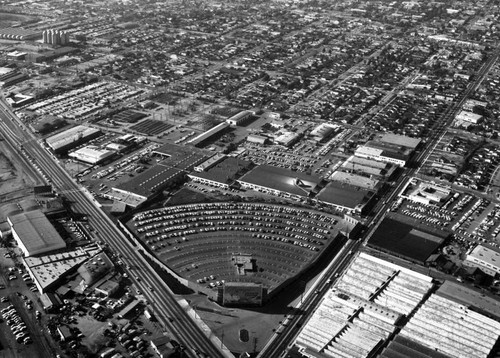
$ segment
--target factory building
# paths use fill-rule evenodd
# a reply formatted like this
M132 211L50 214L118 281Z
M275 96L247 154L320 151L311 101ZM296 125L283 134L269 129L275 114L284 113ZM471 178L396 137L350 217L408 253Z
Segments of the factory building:
M69 129L47 138L45 140L47 144L53 151L57 153L61 153L69 150L85 142L98 137L102 132L98 129L82 125L78 125Z
M432 278L377 258L362 252L352 263L342 276L336 282L335 289L327 293L324 299L297 337L296 344L303 355L313 358L342 357L373 357L380 348L389 338L397 328L403 317L409 315L418 306L433 287Z
M77 160L83 162L94 165L101 163L108 159L109 159L115 155L114 151L96 148L97 147L89 146L82 148L68 154L68 156Z
M186 143L193 145L193 146L197 146L201 145L204 141L216 135L221 133L227 129L230 125L226 122L223 122L207 131L204 132L190 140Z
M10 225L12 234L14 238L26 257L35 255L39 255L66 248L66 244L62 238L54 227L40 210L35 210L10 216L6 219Z

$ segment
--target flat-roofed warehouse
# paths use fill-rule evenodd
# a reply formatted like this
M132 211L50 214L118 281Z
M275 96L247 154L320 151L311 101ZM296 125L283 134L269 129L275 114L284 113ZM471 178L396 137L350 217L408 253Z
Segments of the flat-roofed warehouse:
M407 219L402 215L392 213L383 220L373 234L367 244L368 246L417 263L424 264L427 259L444 243L445 239L449 236L448 232L417 223L413 224L402 220Z
M116 152L109 150L101 149L94 147L87 146L87 147L82 148L68 154L68 156L80 161L94 165L102 162L108 159L113 156Z
M43 254L65 248L66 244L57 231L43 213L39 210L32 211L7 217L8 222L11 227L12 234L21 249L26 257L30 256Z
M333 206L343 211L350 212L363 213L369 206L376 194L373 191L361 188L360 187L344 183L336 182L330 182L316 195L315 199L325 204Z
M369 190L377 191L381 188L382 184L378 179L364 176L352 173L337 171L331 175L329 179L333 181L338 182L342 184L348 184L362 189Z
M98 129L82 125L79 125L49 137L45 140L48 146L55 152L63 152L73 148L83 143L99 136L102 132Z
M389 143L396 146L400 146L408 148L412 150L415 150L420 144L422 139L409 137L407 136L390 133L385 133L380 137L379 141L385 143Z
M305 198L310 196L314 188L318 185L321 180L317 177L298 172L292 171L287 169L275 167L267 165L260 165L253 169L242 177L241 179L237 180L243 188L254 190L278 196L283 196L296 199Z

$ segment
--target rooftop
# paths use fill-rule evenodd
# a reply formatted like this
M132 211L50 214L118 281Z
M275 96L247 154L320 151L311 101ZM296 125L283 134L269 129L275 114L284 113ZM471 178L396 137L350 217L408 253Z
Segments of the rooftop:
M466 306L468 306L474 309L498 320L500 319L500 302L496 299L487 296L480 292L474 290L452 281L446 280L439 288L436 293L437 294L446 298L451 299Z
M46 137L46 142L51 148L56 149L61 148L69 144L77 141L83 138L94 135L101 131L98 129L82 125L78 125L47 138Z
M393 145L400 146L412 149L413 151L420 144L421 140L422 139L416 138L414 138L402 135L399 135L391 133L386 133L381 136L380 141L385 143L389 143Z
M403 315L407 315L415 309L433 286L431 277L417 273L402 267L374 257L362 252L355 259L327 295L299 334L296 343L307 355L319 358L326 357L345 357L347 352L352 352L346 356L367 357L372 356L379 347L380 342L385 341L392 334Z
M114 152L110 150L102 149L90 146L86 146L70 153L69 154L70 157L75 157L75 158L87 161L99 161L104 159L114 154Z
M401 336L411 340L452 357L488 357L499 337L500 323L474 311L461 304L437 294L432 294L418 310L400 332Z
M84 262L97 253L101 249L87 249L77 248L77 249L61 253L48 255L37 257L27 257L23 259L26 267L30 270L32 275L42 289L48 287L55 282L66 273Z
M486 247L482 245L478 245L468 254L468 258L475 258L485 263L497 268L500 268L500 253L496 250Z
M239 181L242 182L260 186L266 188L300 196L307 197L309 193L320 181L318 177L308 175L304 173L292 171L288 169L279 168L267 165L260 165L255 168L243 176Z
M368 246L417 262L423 263L431 254L435 252L449 234L443 231L424 226L416 226L399 220L397 215L393 214L384 219L368 241Z
M168 166L160 165L156 165L151 168L136 176L130 180L116 186L116 189L127 193L131 193L148 198L149 197L159 190L171 180L185 173L182 169L175 168Z
M337 182L331 182L324 187L315 198L326 203L348 208L354 210L359 205L365 204L373 194L372 192L353 185Z
M379 180L351 173L337 171L330 176L331 180L341 183L349 184L358 187L368 190L375 190L381 185Z
M12 230L16 232L17 235L22 242L26 249L28 256L44 253L60 249L65 248L66 244L62 238L44 214L39 210L35 210L23 213L22 213L8 217Z
M203 172L194 172L190 174L190 176L197 177L209 180L226 184L230 184L242 171L247 170L251 166L250 162L232 157L227 157L220 161L216 164L207 170Z
M344 166L348 167L350 165L354 164L362 166L367 167L375 168L380 170L387 169L393 167L393 165L389 163L381 162L368 159L360 157L357 157L353 155L346 160L343 165Z

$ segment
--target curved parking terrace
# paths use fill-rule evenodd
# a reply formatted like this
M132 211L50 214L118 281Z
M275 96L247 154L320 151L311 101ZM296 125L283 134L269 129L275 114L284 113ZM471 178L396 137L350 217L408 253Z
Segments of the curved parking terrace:
M284 281L296 275L319 256L323 250L329 246L338 234L336 226L338 217L311 210L287 206L259 203L241 203L225 202L221 203L190 204L146 211L134 216L129 225L148 249L173 270L187 279L213 288L225 282L248 282L261 283L271 291ZM246 265L236 261L246 259Z

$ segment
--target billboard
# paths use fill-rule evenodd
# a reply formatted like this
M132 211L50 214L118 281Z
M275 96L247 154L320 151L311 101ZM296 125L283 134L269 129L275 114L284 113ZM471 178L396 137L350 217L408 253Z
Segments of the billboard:
M224 283L223 292L223 305L234 306L238 305L245 306L258 306L262 305L263 301L263 289L262 284L234 282Z

